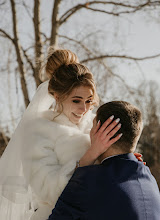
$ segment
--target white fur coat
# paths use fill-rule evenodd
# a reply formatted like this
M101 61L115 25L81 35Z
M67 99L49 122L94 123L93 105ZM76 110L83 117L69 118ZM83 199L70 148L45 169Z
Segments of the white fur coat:
M94 116L90 111L86 114L78 126L74 124L63 114L59 115L57 118L53 118L58 114L52 111L48 111L43 114L43 118L35 119L34 121L28 122L27 131L24 135L23 139L25 140L24 147L25 151L23 162L23 168L26 175L34 196L34 208L38 210L36 211L31 218L33 220L46 220L51 213L52 209L53 209L58 198L68 182L74 171L76 165L76 161L79 160L90 146L90 141L89 134Z

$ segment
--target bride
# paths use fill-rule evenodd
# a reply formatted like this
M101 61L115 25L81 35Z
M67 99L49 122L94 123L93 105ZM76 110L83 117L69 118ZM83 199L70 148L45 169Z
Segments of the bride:
M93 76L89 69L85 66L79 63L76 55L68 50L55 50L51 47L44 67L49 80L40 85L33 99L24 114L3 155L0 160L0 219L5 220L46 220L51 213L58 198L75 170L76 164L83 156L87 154L90 144L89 134L94 116L92 112L93 107L98 105L98 98L94 81Z

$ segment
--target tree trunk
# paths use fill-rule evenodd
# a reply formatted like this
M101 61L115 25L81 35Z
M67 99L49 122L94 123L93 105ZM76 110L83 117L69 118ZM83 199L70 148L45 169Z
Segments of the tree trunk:
M61 1L62 0L55 0L54 3L54 5L52 15L52 20L51 25L52 23L51 32L50 45L54 45L55 48L58 44L58 33L60 24L58 16L59 14L59 8Z
M10 0L12 11L13 27L14 40L14 44L16 52L18 65L20 73L21 85L24 98L24 102L26 107L27 107L29 103L29 99L28 92L25 79L25 74L23 62L22 58L21 49L19 42L18 34L17 29L17 24L16 13L15 4L14 0Z
M40 0L35 0L34 3L34 16L33 20L34 24L35 40L35 70L34 77L36 82L37 88L41 82L40 78L39 77L39 72L41 67L40 62L36 62L39 61L41 59L42 53L42 44L40 28Z

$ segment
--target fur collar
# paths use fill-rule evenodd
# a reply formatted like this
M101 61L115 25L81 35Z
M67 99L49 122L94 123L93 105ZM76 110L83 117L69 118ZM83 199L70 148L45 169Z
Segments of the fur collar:
M42 113L41 117L57 123L62 125L75 128L82 131L82 132L86 133L86 129L90 128L91 129L93 122L93 120L95 116L92 112L91 110L86 113L81 121L78 125L72 123L64 113L59 114L58 112L54 111L52 110L53 109L46 111Z

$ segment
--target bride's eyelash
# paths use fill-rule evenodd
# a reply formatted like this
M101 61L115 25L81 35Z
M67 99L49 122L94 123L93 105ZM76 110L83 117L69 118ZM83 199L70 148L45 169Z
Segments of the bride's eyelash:
M87 100L86 103L92 103L92 100Z
M72 100L73 103L80 103L80 100ZM86 103L92 103L92 100L87 100Z
M71 102L75 103L79 103L81 101L79 100L74 100Z

